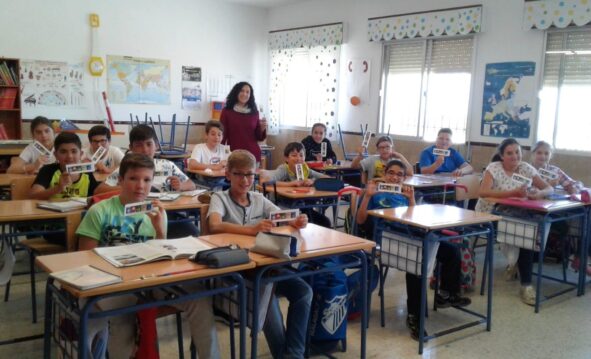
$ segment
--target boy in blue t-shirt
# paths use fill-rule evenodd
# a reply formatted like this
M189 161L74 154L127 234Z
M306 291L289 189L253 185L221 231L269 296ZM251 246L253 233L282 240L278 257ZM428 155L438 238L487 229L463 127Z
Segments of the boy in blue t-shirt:
M424 149L421 153L419 165L421 174L448 173L452 173L457 176L467 175L473 173L473 168L463 157L458 151L451 147L452 143L452 131L448 128L443 128L439 130L435 144ZM449 156L438 155L432 154L435 148L443 150L449 150L450 152Z
M368 183L357 213L357 223L365 228L369 238L373 237L373 229L376 218L368 219L368 210L386 208L393 208L405 206L411 207L415 205L414 189L410 186L404 186L403 183L406 176L406 166L402 161L392 160L386 164L384 171L384 178L386 183L402 185L402 193L377 192L377 185L373 182ZM442 241L437 251L437 259L441 265L441 280L440 293L436 293L435 300L438 308L445 308L451 306L466 306L471 303L470 298L460 297L460 289L461 263L459 249L455 246ZM418 340L419 334L419 315L421 296L421 277L410 273L406 273L407 301L407 325L413 339Z

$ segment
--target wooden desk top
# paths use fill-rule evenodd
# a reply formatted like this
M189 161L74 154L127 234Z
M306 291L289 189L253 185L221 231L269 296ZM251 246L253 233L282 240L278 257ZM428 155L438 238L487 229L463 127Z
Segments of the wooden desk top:
M166 210L175 210L192 209L196 209L206 207L207 209L208 205L198 201L198 196L194 196L190 197L181 195L180 197L173 201L161 201L162 207Z
M3 173L1 174L0 175L0 186L10 186L12 181L16 179L27 178L35 177L35 175L19 174L11 174Z
M191 154L186 152L185 153L173 154L167 154L157 153L155 157L157 158L168 159L183 159L191 157Z
M373 210L368 211L368 214L377 217L392 221L410 225L428 230L444 229L449 227L498 221L503 218L499 216L486 213L474 211L452 206L437 204L425 204L408 207L403 207Z
M122 277L122 283L82 291L66 286L62 286L74 295L81 298L134 289L157 285L161 285L186 280L251 269L255 267L255 262L242 265L218 269L208 268L185 259L160 261L126 268L116 268L92 251L80 251L76 252L36 257L36 262L38 266L48 273L75 268L79 266L90 265L105 271ZM172 275L165 274L183 271L191 271ZM141 279L142 276L153 276L152 278Z
M562 200L557 200L555 201L546 199L538 200L531 200L524 198L496 198L488 197L484 199L492 203L530 210L536 211L544 213L549 213L569 209L585 206L584 204L578 201Z
M201 170L187 169L187 172L199 175L203 177L208 177L212 178L225 177L225 169L219 170L205 171L207 170Z
M449 175L424 175L418 174L409 177L405 179L404 184L412 187L419 188L436 187L455 183L456 178Z
M0 155L3 156L19 156L25 146L19 146L15 147L11 146L1 146L0 149Z
M79 216L84 210L78 210L66 212L60 212L38 208L37 206L38 200L13 200L9 201L0 201L0 222L3 223L15 221L45 219L55 219L64 218L72 215L75 216Z
M337 192L329 191L319 191L312 187L277 187L277 194L282 197L293 199L306 199L313 198L332 197L336 197L338 196ZM275 191L272 185L267 185L266 188L267 192L272 193ZM257 189L262 192L263 188L262 185L257 185Z
M290 234L298 238L301 242L300 253L296 259L304 259L317 257L323 255L337 254L351 251L360 250L369 251L376 246L374 242L313 224L308 224L306 228L298 230L290 226L277 227L272 231L276 233ZM203 236L198 238L217 246L224 246L232 244L236 244L243 248L252 248L255 243L255 236L228 234L217 234L213 235ZM265 265L286 262L286 260L276 258L252 252L250 252L251 259L259 265Z

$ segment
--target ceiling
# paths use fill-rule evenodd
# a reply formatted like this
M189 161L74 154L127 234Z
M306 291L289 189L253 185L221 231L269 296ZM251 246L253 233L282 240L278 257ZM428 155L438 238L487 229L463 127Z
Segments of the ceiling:
M239 4L257 7L266 8L270 9L271 8L279 7L290 4L307 1L309 0L223 0L226 2Z

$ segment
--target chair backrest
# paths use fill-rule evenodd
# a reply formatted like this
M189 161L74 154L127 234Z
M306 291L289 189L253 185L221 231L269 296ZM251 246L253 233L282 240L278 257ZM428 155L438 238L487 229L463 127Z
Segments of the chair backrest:
M479 175L473 174L460 177L456 180L456 185L462 185L466 187L466 191L456 191L456 201L461 201L473 199L477 199L479 191L481 179Z
M24 177L12 180L11 183L11 200L18 200L31 199L30 192L31 194L31 187L35 179L35 176L28 177Z
M421 174L420 166L420 162L416 162L414 165L414 174Z
M358 200L361 193L361 189L357 187L351 186L346 187L337 192L337 209L334 213L333 218L333 228L336 229L337 222L338 216L338 208L340 204L342 196L346 195L350 195L350 202L351 224L351 234L355 234L356 230L356 217L358 206Z

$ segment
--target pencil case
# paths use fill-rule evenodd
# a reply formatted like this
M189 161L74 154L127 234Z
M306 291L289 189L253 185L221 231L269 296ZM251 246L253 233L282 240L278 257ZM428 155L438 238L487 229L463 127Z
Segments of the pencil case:
M206 265L211 268L220 268L232 266L249 263L250 259L249 260L248 252L244 249L239 248L235 246L227 246L225 247L214 248L207 250L198 252L191 260L199 264Z
M255 246L251 248L251 251L272 256L277 258L288 259L295 257L299 254L299 244L296 237L289 235L266 232L259 232L256 237Z

